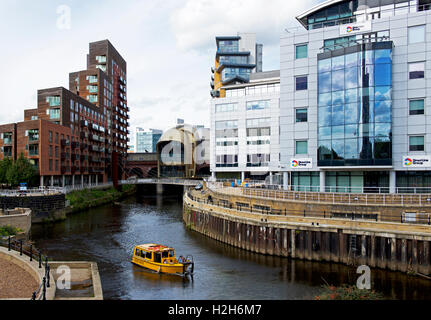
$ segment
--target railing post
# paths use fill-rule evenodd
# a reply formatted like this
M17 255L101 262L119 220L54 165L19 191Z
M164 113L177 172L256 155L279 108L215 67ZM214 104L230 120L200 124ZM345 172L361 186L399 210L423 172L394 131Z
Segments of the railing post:
M42 252L38 251L39 259L39 269L43 268L42 267L42 260L41 253Z
M30 244L30 261L33 261L33 255L32 244Z
M8 240L8 251L11 251L11 238L9 235Z
M20 256L24 255L23 254L23 242L24 241L20 240Z
M47 281L47 287L50 288L50 267L51 266L47 265L46 273Z
M42 294L43 292L42 300L46 300L46 277L44 277L43 279L42 290L43 288Z
M32 297L31 301L32 299L33 301L36 300L36 292L33 292Z

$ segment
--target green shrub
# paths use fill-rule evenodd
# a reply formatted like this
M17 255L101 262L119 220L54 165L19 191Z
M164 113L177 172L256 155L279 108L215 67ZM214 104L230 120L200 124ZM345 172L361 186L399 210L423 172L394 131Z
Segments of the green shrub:
M17 228L10 226L2 226L4 227L0 227L0 236L2 236L4 237L16 235L17 233L22 232L19 228Z
M344 285L340 287L326 285L322 287L322 291L320 295L315 297L315 300L383 300L384 296L380 293L373 290L365 290L359 289L355 286L350 286Z

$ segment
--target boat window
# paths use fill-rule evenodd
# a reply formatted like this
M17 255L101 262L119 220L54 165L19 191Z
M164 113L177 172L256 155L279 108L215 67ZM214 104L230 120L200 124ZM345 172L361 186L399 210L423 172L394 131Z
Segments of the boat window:
M164 251L163 253L162 251L162 258L168 258L169 254L169 252L168 251Z
M169 257L174 257L175 255L173 250L169 251Z
M140 256L141 254L139 249L136 249L136 253L135 254L136 256Z
M142 250L140 256L143 258L145 258L145 254L147 254L143 251Z
M151 252L146 252L146 256L144 256L148 259L151 259L152 257L152 256Z
M154 256L154 262L159 263L161 263L161 254L159 253L155 253Z

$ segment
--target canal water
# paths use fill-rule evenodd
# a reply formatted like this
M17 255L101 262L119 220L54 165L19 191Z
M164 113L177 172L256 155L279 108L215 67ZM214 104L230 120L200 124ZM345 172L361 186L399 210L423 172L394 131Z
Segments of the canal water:
M48 225L38 225L33 227L31 237L37 247L55 261L72 261L76 260L95 261L98 265L105 299L162 300L217 300L224 299L257 300L314 299L326 282L332 285L355 284L358 276L355 268L339 264L310 262L261 255L234 248L203 236L187 229L182 220L182 195L173 195L168 196L132 197L117 205L108 205L70 216L65 222ZM157 243L175 247L177 255L193 255L195 262L195 273L192 279L151 273L130 263L133 246L145 243ZM389 299L431 299L431 280L408 276L401 273L372 269L372 288L381 292Z

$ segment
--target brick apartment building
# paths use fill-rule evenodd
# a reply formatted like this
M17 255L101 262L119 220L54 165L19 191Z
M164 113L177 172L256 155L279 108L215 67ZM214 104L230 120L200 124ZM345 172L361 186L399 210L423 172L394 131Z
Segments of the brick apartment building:
M127 153L129 119L127 101L127 65L125 61L108 40L91 43L87 60L87 70L69 73L69 90L62 87L38 90L37 109L24 110L24 122L0 125L0 159L7 157L15 159L22 153L39 170L41 186L63 186L79 184L96 184L123 178L123 168Z

